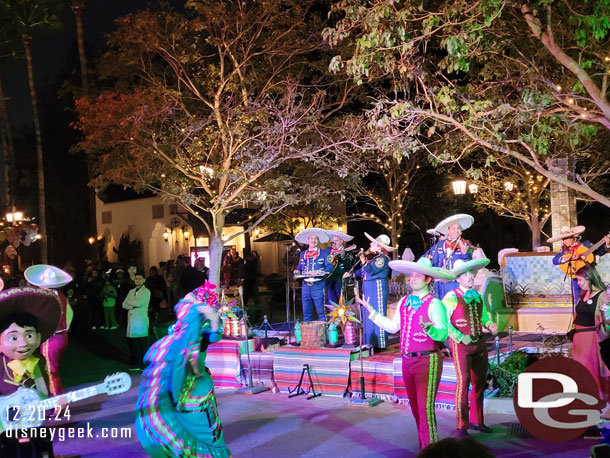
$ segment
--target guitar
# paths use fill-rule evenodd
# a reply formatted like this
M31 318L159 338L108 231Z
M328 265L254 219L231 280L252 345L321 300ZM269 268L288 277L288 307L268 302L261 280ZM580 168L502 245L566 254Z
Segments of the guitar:
M588 264L591 264L595 259L594 252L605 243L604 237L590 248L582 245L576 249L574 253L578 255L578 259L573 260L569 259L559 264L559 266L563 272L571 278L574 278L576 272L581 268ZM606 236L610 237L610 233Z
M46 418L46 411L60 407L60 400L64 397L67 403L71 403L92 397L102 393L114 395L128 391L131 386L131 377L126 373L116 373L106 377L103 383L41 400L38 392L33 389L21 387L15 392L10 395L0 397L0 422L4 431L11 429L22 429L41 426Z

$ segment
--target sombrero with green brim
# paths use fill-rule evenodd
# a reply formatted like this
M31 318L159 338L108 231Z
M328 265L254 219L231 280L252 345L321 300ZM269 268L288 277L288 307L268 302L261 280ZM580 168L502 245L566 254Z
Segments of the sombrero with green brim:
M415 262L411 261L395 260L389 262L389 267L393 270L408 275L414 273L418 273L440 280L453 280L455 279L454 275L446 269L437 267L433 267L429 259L424 257Z
M21 313L28 313L36 317L38 321L38 330L41 335L41 342L46 341L56 330L60 320L61 314L61 304L55 291L32 287L17 287L0 292L0 323L11 315Z
M449 272L456 278L462 274L469 271L476 275L476 272L490 263L490 259L486 258L480 258L478 259L474 259L469 261L457 260L454 263L453 270L452 268Z
M39 264L28 267L24 272L24 278L31 284L43 288L59 288L65 286L73 280L71 276L66 272L52 265Z

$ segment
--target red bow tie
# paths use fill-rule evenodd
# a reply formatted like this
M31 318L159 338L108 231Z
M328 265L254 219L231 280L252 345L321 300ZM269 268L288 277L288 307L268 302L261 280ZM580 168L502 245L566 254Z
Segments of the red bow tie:
M330 252L331 255L333 255L337 254L341 252L341 250L339 249L332 248Z
M318 255L318 251L316 250L309 250L305 253L305 257L307 258L311 258L314 257Z

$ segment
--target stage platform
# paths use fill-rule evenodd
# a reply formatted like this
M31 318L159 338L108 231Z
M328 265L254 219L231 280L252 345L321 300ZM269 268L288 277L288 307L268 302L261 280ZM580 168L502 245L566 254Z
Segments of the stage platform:
M303 375L302 388L309 393L317 392L324 396L344 397L360 397L361 362L358 348L303 348L296 346L286 345L274 348L270 351L261 351L263 339L249 339L249 357L254 385L264 385L279 393L288 394L295 392L305 365L309 365L313 386L313 391L306 371ZM377 396L383 400L409 404L402 378L402 360L396 343L387 349L373 354L368 347L364 347L362 362L366 397ZM223 340L208 347L207 365L212 374L215 386L221 388L238 388L248 384L248 357L244 340ZM454 401L456 378L454 366L448 352L444 349L443 370L436 400L436 409L454 409ZM531 353L542 351L543 334L513 333L512 351L523 350ZM499 342L499 359L503 360L511 351L510 339L504 332ZM495 338L488 336L488 351L490 362L497 362ZM565 343L561 349L565 354L569 354L571 343Z

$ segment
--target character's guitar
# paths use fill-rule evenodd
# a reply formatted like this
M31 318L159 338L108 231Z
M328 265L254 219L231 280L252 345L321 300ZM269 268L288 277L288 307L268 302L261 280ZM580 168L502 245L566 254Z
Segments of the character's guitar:
M4 430L30 428L40 426L46 418L46 411L60 407L60 400L64 397L67 403L71 403L82 400L104 393L114 395L126 392L131 386L131 377L126 373L116 373L105 378L104 382L99 384L46 399L40 399L38 392L33 389L21 387L11 395L0 397L0 422Z
M582 246L578 247L574 252L578 255L578 259L574 260L568 260L563 262L559 265L562 271L567 275L572 278L574 277L576 272L587 264L590 264L594 261L595 257L593 253L603 244L606 242L603 238L595 244L589 248ZM606 236L610 236L610 232L609 234Z

